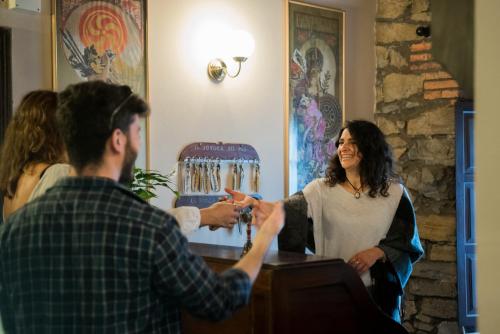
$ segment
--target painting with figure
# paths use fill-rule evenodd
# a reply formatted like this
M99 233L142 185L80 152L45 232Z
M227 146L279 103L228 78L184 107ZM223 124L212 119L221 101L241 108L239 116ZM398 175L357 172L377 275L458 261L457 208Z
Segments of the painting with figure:
M289 68L288 107L288 193L291 194L301 189L315 178L324 176L329 159L335 151L335 139L342 125L343 120L344 90L344 37L344 12L332 9L304 4L290 1L288 6L289 38L288 61Z
M55 63L54 70L54 89L63 90L67 85L87 80L102 80L110 83L125 84L131 87L134 92L143 98L147 99L146 12L146 1L134 0L54 0L53 7L55 18L55 27L53 27ZM143 147L140 151L142 156L138 158L138 166L145 168L147 150ZM143 140L143 146L145 146L147 140ZM146 124L141 127L146 130ZM142 138L148 137L143 134Z

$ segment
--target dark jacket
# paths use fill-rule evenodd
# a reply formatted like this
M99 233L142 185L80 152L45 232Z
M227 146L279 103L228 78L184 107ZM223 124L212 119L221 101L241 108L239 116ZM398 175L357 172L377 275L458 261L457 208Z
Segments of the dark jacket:
M370 270L374 284L371 290L373 299L383 311L395 320L400 322L401 300L405 287L412 271L412 265L423 255L423 251L418 234L414 209L410 199L405 189L386 237L378 245L385 253L387 261L378 261ZM278 237L279 250L304 253L306 247L315 252L315 246L312 219L307 217L307 203L302 192L297 192L285 201L286 223Z

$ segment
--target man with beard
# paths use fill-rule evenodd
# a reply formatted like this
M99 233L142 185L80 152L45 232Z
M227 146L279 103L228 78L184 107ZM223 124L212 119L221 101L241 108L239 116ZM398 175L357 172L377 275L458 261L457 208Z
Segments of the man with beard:
M0 311L7 332L66 333L180 333L180 307L199 317L214 320L224 319L248 302L252 285L261 267L263 258L271 242L283 226L283 209L281 203L275 204L272 214L261 224L250 252L232 268L220 274L210 271L203 259L189 252L187 240L181 233L176 221L172 216L140 199L119 183L130 180L133 164L140 146L140 131L139 118L146 115L149 107L126 86L119 86L97 81L91 81L70 86L60 94L57 114L70 160L78 176L60 180L42 196L15 212L0 229Z

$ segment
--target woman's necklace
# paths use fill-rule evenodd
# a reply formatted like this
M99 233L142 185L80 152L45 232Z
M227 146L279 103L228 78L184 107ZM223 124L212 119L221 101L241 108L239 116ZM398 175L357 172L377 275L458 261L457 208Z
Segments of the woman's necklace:
M361 186L358 188L355 187L346 176L346 179L353 189L355 191L354 196L357 199L359 199L361 195L362 186Z

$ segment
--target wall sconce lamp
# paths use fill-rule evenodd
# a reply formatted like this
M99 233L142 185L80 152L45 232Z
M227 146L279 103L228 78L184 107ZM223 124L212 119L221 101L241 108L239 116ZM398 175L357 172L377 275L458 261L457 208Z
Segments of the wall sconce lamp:
M229 74L226 63L222 59L218 58L211 60L208 65L207 71L209 78L216 82L222 82L226 76L233 78L237 77L241 70L242 63L245 62L252 53L255 47L255 43L252 36L248 32L241 30L233 31L230 35L227 42L229 46L228 51L234 61L238 63L238 68L236 74Z

